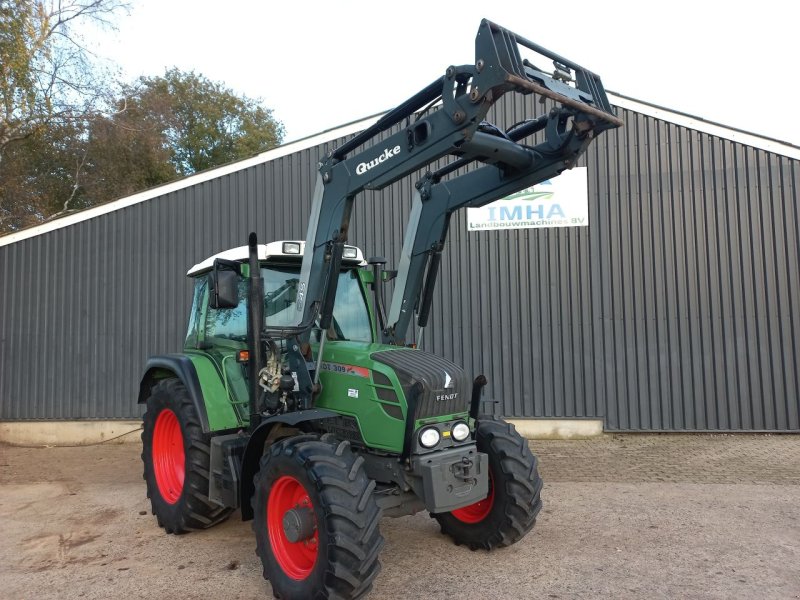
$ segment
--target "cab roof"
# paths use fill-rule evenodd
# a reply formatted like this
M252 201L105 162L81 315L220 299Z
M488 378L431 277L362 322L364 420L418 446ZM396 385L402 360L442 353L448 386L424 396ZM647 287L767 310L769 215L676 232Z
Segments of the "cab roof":
M260 262L277 262L296 261L303 257L305 242L297 240L282 240L258 245L258 257ZM237 262L246 262L249 257L249 246L240 246L213 255L190 268L186 276L194 276L211 270L215 259L219 258ZM361 250L354 246L345 245L345 250L355 250L355 257L341 259L344 266L363 266L367 264ZM285 244L299 245L299 252L284 253Z

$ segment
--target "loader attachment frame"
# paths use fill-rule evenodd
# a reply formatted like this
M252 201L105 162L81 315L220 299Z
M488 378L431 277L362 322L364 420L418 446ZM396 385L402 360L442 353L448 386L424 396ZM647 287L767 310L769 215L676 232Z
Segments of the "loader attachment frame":
M298 290L294 333L306 340L311 324L317 323L324 333L330 325L343 249L346 242L354 199L364 190L379 190L441 159L451 158L445 166L418 181L388 318L381 335L385 343L404 344L414 309L420 313L419 325L424 327L450 217L459 207L480 206L554 176L573 165L598 133L623 125L609 103L598 75L488 20L482 20L476 39L474 64L448 67L444 74L322 159L314 193ZM555 102L548 112L505 130L484 121L488 112L504 93L538 94ZM553 72L545 72L521 56L521 48L553 60ZM544 140L530 146L521 140L542 131ZM476 170L460 174L455 173L475 161L483 165ZM307 364L297 356L296 364Z

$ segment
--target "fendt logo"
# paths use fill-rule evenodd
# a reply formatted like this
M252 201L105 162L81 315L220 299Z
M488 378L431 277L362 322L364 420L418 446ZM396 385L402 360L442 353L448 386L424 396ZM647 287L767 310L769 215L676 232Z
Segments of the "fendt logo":
M356 172L358 175L362 175L382 163L400 153L400 146L398 145L390 149L388 148L384 149L382 153L377 157L367 162L362 162L357 165Z
M449 393L436 395L436 401L438 402L457 399L459 393L455 392L456 393ZM449 373L445 370L445 376L444 389L452 389L455 387L452 378Z
M445 378L444 389L448 389L453 387L453 382L451 377L448 372L445 371Z

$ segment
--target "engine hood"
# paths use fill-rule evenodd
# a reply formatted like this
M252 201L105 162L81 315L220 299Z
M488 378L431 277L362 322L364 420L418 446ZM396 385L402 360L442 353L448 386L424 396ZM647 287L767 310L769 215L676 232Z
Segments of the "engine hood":
M411 403L411 390L415 384L420 383L423 391L416 400L414 408L414 418L419 419L468 411L471 397L471 384L463 369L459 366L437 355L414 349L399 348L371 353L371 358L375 361L385 364L394 370L402 386L407 402Z

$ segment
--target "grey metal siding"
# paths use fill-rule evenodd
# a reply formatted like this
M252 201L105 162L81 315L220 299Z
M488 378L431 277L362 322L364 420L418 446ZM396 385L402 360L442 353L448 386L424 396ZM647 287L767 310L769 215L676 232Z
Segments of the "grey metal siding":
M487 395L500 401L497 411L515 417L602 417L608 430L799 430L800 230L798 161L668 123L628 110L618 110L627 127L605 135L591 147L582 163L589 169L590 226L578 228L467 232L465 214L454 217L435 297L434 313L421 345L489 378ZM192 294L185 270L211 253L242 244L253 227L263 240L304 237L318 160L337 140L0 248L0 420L137 417L136 394L142 366L148 355L180 350ZM356 204L350 239L369 254L382 254L395 264L410 206L410 183L393 185L381 195L367 192ZM497 108L508 123L524 118L522 99L506 100Z

